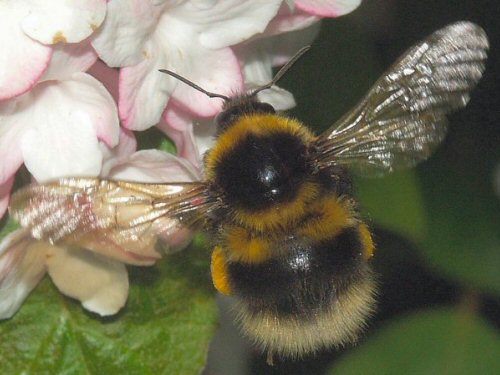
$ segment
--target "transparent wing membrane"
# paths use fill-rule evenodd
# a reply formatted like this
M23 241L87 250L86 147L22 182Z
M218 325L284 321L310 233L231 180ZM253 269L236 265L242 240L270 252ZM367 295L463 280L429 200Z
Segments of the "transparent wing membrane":
M145 184L119 181L100 180L89 178L65 178L52 183L28 186L15 193L12 197L10 211L12 216L24 227L28 228L34 238L47 240L52 243L72 243L100 250L108 246L118 246L125 249L143 250L152 249L158 236L166 235L180 226L196 228L204 224L206 213L215 205L207 201L205 184L200 182L194 183Z
M484 70L488 46L488 40L483 30L478 26L468 22L459 22L439 30L409 50L379 79L360 103L318 138L316 146L318 150L316 159L320 168L336 165L347 165L359 173L367 175L380 174L412 166L428 157L445 136L447 125L446 115L466 105L471 91L480 79Z

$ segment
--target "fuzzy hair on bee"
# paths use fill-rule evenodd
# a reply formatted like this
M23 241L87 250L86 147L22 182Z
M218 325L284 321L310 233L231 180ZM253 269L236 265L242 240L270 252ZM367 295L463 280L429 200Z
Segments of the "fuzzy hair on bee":
M411 167L429 157L445 136L448 114L465 106L484 70L488 47L487 37L481 27L469 22L458 22L437 31L407 51L375 84L358 105L320 135L316 135L298 120L277 113L272 106L257 99L257 93L272 86L305 51L301 50L269 83L248 94L233 98L209 92L171 71L161 70L211 97L222 98L226 103L216 119L215 145L204 155L205 180L188 183L150 184L71 177L44 184L24 187L12 196L10 213L23 226L29 229L33 237L56 243L76 244L100 251L111 242L125 248L150 252L159 234L180 227L205 230L213 243L211 270L213 284L218 291L235 299L236 318L243 333L252 339L256 346L268 354L294 358L356 342L374 308L376 297L376 281L369 262L376 249L368 225L364 222L353 194L350 174L379 175L398 169Z

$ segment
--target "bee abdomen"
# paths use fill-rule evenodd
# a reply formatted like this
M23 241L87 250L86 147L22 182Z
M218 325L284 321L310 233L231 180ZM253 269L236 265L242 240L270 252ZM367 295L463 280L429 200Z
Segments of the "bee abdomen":
M354 340L372 309L374 301L374 285L369 267L365 260L367 241L363 236L361 224L345 228L338 234L328 239L315 243L309 238L292 236L276 246L286 247L287 251L278 251L282 256L259 263L229 262L227 266L228 279L234 295L238 297L238 315L244 331L264 349L274 353L295 356L315 351L328 346L343 344ZM308 326L307 337L299 333L304 326Z
M338 235L330 239L314 244L308 238L292 236L276 246L285 247L287 251L276 251L282 255L259 263L253 263L233 262L228 264L229 279L235 294L249 301L251 308L258 312L265 310L284 316L292 315L308 317L311 312L328 307L353 279L359 276L356 271L362 259L362 243L357 228L347 228Z

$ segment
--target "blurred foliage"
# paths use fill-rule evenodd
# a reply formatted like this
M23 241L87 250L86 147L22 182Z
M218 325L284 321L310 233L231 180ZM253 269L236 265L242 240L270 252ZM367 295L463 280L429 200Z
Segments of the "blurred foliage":
M369 339L357 351L347 355L334 366L331 373L336 375L361 374L365 375L376 374L392 375L441 374L467 375L474 374L491 375L500 373L500 362L498 356L500 352L500 334L491 330L490 326L481 319L467 311L457 311L453 309L436 309L427 311L420 311L408 316L404 316L392 322L376 333Z
M137 138L137 150L152 149L156 149L164 151L168 153L176 154L176 147L173 141L166 137L164 133L156 127L153 127L146 130L136 134Z

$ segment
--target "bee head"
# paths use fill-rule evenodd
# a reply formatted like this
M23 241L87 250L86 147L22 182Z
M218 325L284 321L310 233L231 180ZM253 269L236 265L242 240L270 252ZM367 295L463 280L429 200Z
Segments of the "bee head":
M274 114L275 110L273 106L267 103L258 101L255 95L249 95L232 98L225 103L223 110L216 116L215 121L217 128L216 136L218 136L234 124L241 116L252 114Z

